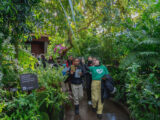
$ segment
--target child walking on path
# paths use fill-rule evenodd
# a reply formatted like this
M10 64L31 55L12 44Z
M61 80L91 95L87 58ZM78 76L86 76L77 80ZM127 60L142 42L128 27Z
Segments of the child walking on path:
M75 114L78 115L79 113L79 103L81 99L83 96L83 91L82 80L82 76L81 78L82 74L82 68L79 66L80 60L76 58L73 63L73 65L71 65L69 72L70 78L71 76L70 82L71 80L71 87L73 95L74 102L75 108Z
M101 100L101 81L103 76L109 74L108 70L107 69L104 65L100 65L100 64L99 60L96 60L95 62L95 66L92 66L89 68L92 75L92 80L91 89L92 103L93 111L96 112L97 112L97 117L100 119L102 119L103 105L102 101Z

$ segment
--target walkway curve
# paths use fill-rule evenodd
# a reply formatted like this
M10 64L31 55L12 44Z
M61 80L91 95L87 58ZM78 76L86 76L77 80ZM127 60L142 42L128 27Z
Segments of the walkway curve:
M74 105L67 106L65 109L65 113L64 120L98 120L96 116L96 115L97 114L92 111L90 106L88 106L86 97L83 97L85 98L81 101L80 108L80 115L78 116L77 117L74 113ZM116 104L111 100L106 100L105 103L103 113L103 119L101 120L130 120L128 113L121 107Z

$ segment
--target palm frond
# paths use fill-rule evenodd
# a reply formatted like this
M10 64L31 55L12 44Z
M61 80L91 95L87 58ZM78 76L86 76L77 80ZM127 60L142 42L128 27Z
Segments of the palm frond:
M159 55L159 53L158 52L150 51L146 51L142 52L138 52L137 55L138 56L145 57L152 56L150 57L155 57Z
M154 38L147 38L149 39L144 40L138 44L140 45L138 46L143 45L159 45L160 43L160 39Z
M123 68L124 68L130 65L134 62L136 63L137 61L137 56L136 58L137 53L134 53L134 52L130 54L123 59L120 63L120 67Z
M146 51L142 52L136 51L138 52L133 52L131 53L127 56L121 61L120 67L124 68L129 66L134 63L136 63L142 66L146 66L147 68L147 65L160 65L160 56L158 52L152 51Z

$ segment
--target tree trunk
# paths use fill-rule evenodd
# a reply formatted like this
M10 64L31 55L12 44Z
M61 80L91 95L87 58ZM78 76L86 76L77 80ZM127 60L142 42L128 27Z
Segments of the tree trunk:
M69 29L68 36L68 42L70 45L70 46L63 50L61 54L60 55L61 58L63 58L70 49L73 48L72 35L71 29L70 31Z

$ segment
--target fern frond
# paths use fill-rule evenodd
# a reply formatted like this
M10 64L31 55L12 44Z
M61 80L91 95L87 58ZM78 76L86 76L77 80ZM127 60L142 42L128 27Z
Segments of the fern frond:
M133 62L138 64L142 66L146 66L147 68L147 65L160 65L160 59L159 54L158 52L150 51L139 52L137 51L138 52L134 52L130 53L127 57L126 55L126 58L121 61L120 67L124 68L130 66Z
M123 68L124 68L130 65L134 62L137 62L137 56L136 58L137 54L138 53L132 53L130 54L123 59L120 63L120 67Z
M150 56L155 57L153 56L158 56L160 54L158 52L150 51L146 51L142 52L138 52L137 55L138 56L144 57L147 56L147 57Z
M144 45L155 45L160 44L160 39L154 38L149 38L139 43L139 46Z

